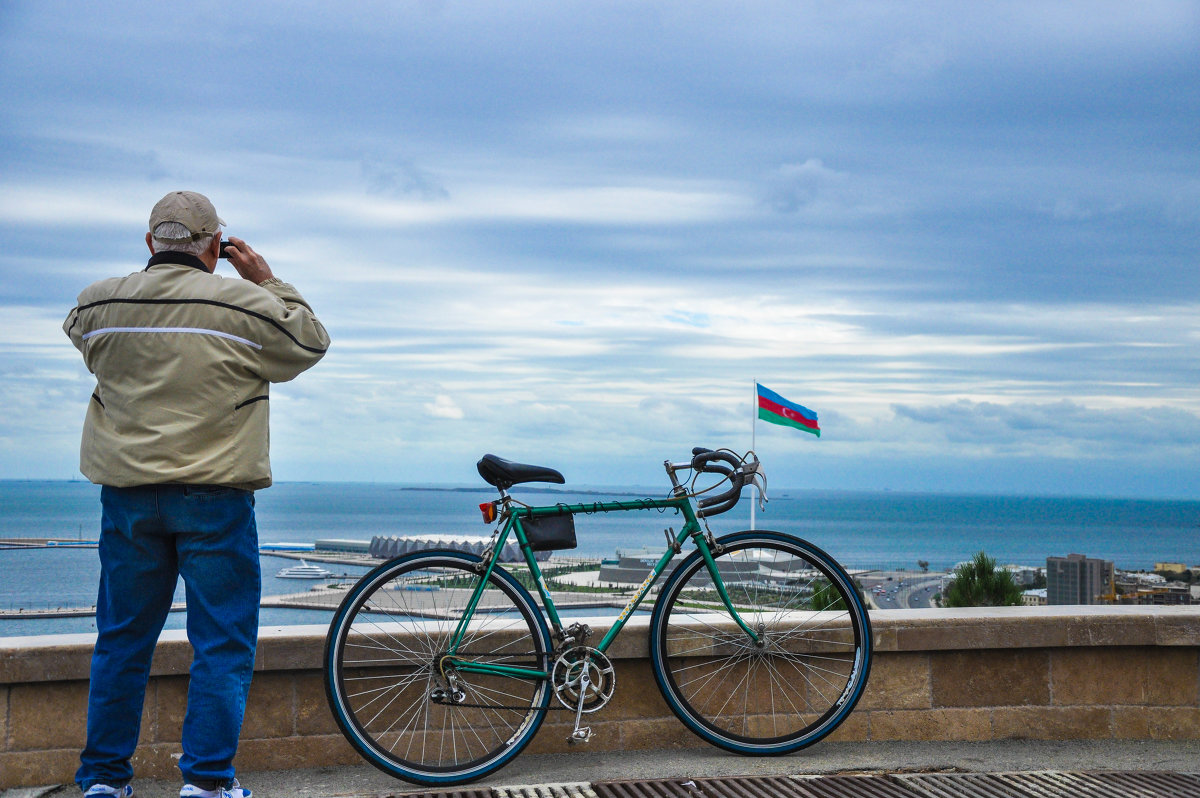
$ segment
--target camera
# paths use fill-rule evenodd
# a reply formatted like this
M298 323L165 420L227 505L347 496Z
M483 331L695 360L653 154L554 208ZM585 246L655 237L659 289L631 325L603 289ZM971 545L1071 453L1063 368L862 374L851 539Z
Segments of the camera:
M227 240L223 240L220 244L219 258L227 259L230 257L226 249L231 245L231 242Z

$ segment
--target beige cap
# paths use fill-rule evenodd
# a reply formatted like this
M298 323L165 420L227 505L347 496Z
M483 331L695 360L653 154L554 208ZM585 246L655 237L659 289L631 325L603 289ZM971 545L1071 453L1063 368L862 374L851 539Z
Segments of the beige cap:
M213 205L204 195L189 191L175 191L164 196L154 207L150 215L149 226L151 234L159 224L166 222L177 222L186 227L191 233L190 237L160 240L176 242L197 240L216 233L219 226L226 224L217 214Z

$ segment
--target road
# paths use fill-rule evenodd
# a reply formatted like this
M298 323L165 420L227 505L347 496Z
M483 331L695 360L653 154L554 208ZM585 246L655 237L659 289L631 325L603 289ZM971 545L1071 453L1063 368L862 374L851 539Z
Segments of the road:
M940 591L944 574L932 574L908 572L875 573L860 580L877 607L881 609L898 609L905 608L918 609L932 607L932 597Z

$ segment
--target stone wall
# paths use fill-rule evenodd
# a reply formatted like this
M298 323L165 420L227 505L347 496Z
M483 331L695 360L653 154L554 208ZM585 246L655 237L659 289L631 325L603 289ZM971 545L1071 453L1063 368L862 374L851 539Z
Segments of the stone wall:
M1021 738L1060 739L1200 739L1200 607L1024 607L999 609L878 611L872 614L877 653L867 690L858 708L830 740L983 740ZM0 788L71 782L84 736L91 635L0 639ZM358 763L360 759L338 733L326 703L320 669L325 627L288 627L263 630L237 765L243 771ZM596 734L588 745L596 751L700 746L704 744L684 729L659 696L647 658L647 618L635 618L609 652L617 666L617 689L613 704L588 718ZM166 632L158 643L134 767L140 777L175 778L190 651L182 632ZM570 724L566 713L552 713L527 751L564 751Z

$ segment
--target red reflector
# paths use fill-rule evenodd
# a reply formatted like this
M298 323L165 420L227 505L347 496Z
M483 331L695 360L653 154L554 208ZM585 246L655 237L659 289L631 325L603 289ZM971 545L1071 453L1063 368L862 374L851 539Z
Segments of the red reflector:
M479 508L483 516L484 523L491 523L496 520L497 514L495 504L491 502L488 502L479 504Z

